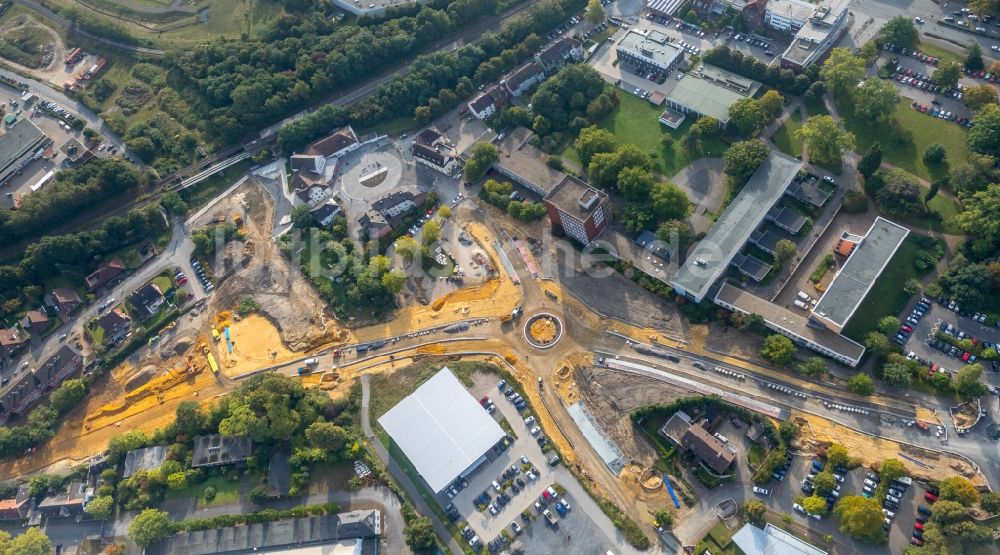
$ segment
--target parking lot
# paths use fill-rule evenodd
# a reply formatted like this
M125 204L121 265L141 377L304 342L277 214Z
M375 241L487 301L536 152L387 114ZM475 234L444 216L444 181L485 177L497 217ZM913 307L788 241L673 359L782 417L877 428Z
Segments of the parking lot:
M12 113L19 113L19 117L28 118L48 137L52 140L52 158L43 157L26 165L22 171L12 177L7 185L0 187L0 208L9 208L13 206L17 195L30 195L32 186L36 184L49 172L66 168L66 155L58 149L72 137L84 143L82 132L76 129L66 130L61 121L44 111L35 109L40 101L36 101L25 108L19 98L9 96L0 98ZM93 149L95 156L108 156L109 152L106 148L99 151L94 144ZM16 107L11 105L12 101L18 103Z
M879 65L890 63L894 60L898 61L897 69L892 71L893 77L891 81L900 91L901 95L929 108L936 108L951 113L956 117L966 119L972 117L972 111L962 103L958 90L936 93L932 90L921 88L920 83L928 83L936 68L933 62L924 62L912 55L884 50L879 59ZM930 84L922 87L934 86Z
M456 523L467 522L472 536L479 538L485 552L489 552L487 545L506 532L524 553L543 553L566 552L569 545L574 553L604 554L610 549L618 553L634 553L619 536L611 523L563 465L550 466L549 460L555 452L543 453L537 439L544 433L533 436L530 431L538 424L525 425L524 417L493 383L473 388L472 393L478 400L487 395L496 407L494 418L505 418L514 431L515 438L501 453L487 452L488 461L466 478L469 485L452 498L443 493L438 496L438 503L448 511L451 504L457 512ZM558 497L569 505L569 509L556 508L555 500L547 501L544 506L536 507L549 487L557 488ZM509 499L501 505L497 502L498 494L493 485L495 480ZM542 514L547 509L557 520L555 525L550 525ZM483 493L489 498L483 511L478 510L477 497L481 503ZM513 466L517 471L508 481L502 475ZM533 468L534 480L527 476L528 464ZM488 509L491 505L497 510L495 515ZM521 514L526 511L528 515L526 520ZM517 533L511 523L517 523ZM511 483L517 485L517 493Z
M918 321L916 326L911 326L913 331L910 337L902 346L904 352L912 352L917 357L931 362L953 373L969 362L961 360L962 352L958 350L954 356L933 347L935 329L951 325L957 338L959 330L966 336L975 337L978 341L993 344L1000 342L1000 329L979 322L947 308L947 305L932 301L926 315ZM993 364L993 361L983 361L985 382L995 386L1000 385L1000 378L997 374L1000 364ZM904 320L916 306L917 300L914 300L904 313Z

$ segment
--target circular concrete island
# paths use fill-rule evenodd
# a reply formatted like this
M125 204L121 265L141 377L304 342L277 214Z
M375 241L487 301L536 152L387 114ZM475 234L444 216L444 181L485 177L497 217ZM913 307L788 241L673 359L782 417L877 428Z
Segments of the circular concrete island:
M526 341L534 347L540 349L546 349L552 347L560 340L563 330L562 322L554 315L547 313L539 313L528 318L524 327L524 334Z

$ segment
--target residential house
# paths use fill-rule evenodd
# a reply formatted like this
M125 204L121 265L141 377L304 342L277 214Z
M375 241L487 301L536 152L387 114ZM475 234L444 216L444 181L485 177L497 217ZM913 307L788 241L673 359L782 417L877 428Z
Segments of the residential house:
M138 289L129 296L129 303L137 315L144 320L156 314L164 303L165 299L158 286L152 283L148 283Z
M542 68L547 75L551 75L568 63L583 60L584 54L582 44L579 40L569 37L563 37L550 44L543 47L535 56L535 60Z
M4 329L0 329L0 354L9 354L15 351L30 341L30 337L21 331L17 325Z
M55 288L51 293L51 305L55 306L59 313L64 319L70 314L74 312L80 305L82 301L78 294L74 289L66 288Z
M23 414L28 411L41 396L44 391L55 388L68 376L82 369L82 357L67 345L63 345L57 352L33 370L19 373L0 395L0 424L12 415Z
M85 283L89 292L93 292L105 285L117 277L125 271L125 265L121 259L116 258L110 261L102 263L96 270L85 278Z
M327 186L322 176L309 172L299 172L292 181L291 185L297 198L302 202L313 208L322 203L332 195L333 189Z
M530 62L510 72L502 81L512 97L519 97L530 89L534 85L544 80L545 75L541 66L536 62Z
M104 342L111 342L117 341L124 337L129 331L131 324L131 320L127 314L118 306L98 318L97 324L104 332Z
M57 494L48 496L41 501L37 507L37 512L43 516L51 518L58 517L67 517L80 515L83 511L86 494L86 483L78 481L73 481L65 487L64 491Z
M18 520L27 518L31 505L30 485L26 483L19 486L14 497L8 499L0 500L0 520Z
M249 437L237 436L208 435L210 436L195 436L191 467L196 468L243 463L250 457L252 450L252 442Z
M446 137L436 126L430 126L420 131L414 139L414 143L421 144L429 147L433 147L446 142Z
M41 393L40 384L32 371L16 374L9 385L0 397L0 423L4 422L11 416L25 413L40 397Z
M291 168L293 172L306 171L322 176L327 161L325 157L317 154L293 154L290 159Z
M359 218L359 226L367 232L369 239L380 239L401 223L404 216L423 204L427 194L414 190L397 190L373 202L369 210Z
M460 168L458 157L454 155L453 151L448 147L440 146L432 147L414 142L412 145L412 153L417 163L428 167L448 176L454 176Z
M690 451L707 466L717 473L722 473L733 463L736 457L735 453L731 450L720 440L711 434L700 425L691 425L682 437L682 446Z
M82 370L83 357L68 345L64 344L49 358L40 364L33 372L36 379L42 389L53 389L69 376Z
M326 158L335 157L339 157L360 147L361 145L357 136L352 127L348 125L336 130L330 135L324 138L318 140L308 146L305 152L306 155L319 156Z
M495 84L487 87L471 100L468 104L471 113L480 120L485 119L491 116L500 108L508 104L510 97L510 93L505 86Z
M29 310L21 321L21 327L34 334L40 334L47 330L51 321L46 314L38 310Z
M332 201L327 201L311 211L311 215L316 223L322 227L330 226L333 222L337 215L341 214L342 212L341 206Z

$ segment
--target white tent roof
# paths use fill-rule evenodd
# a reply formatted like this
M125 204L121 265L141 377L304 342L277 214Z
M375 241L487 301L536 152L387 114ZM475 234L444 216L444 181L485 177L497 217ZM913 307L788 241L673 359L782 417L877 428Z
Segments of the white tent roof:
M498 424L459 381L449 369L445 367L377 420L401 449L434 492L439 492L471 466L505 435Z

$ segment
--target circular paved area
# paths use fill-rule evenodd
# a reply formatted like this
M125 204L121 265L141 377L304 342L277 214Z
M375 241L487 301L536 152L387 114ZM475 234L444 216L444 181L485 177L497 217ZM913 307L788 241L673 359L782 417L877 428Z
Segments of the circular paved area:
M558 343L562 336L564 328L561 320L554 315L549 313L538 313L527 319L524 325L524 336L526 341L535 348L542 349L548 349Z

